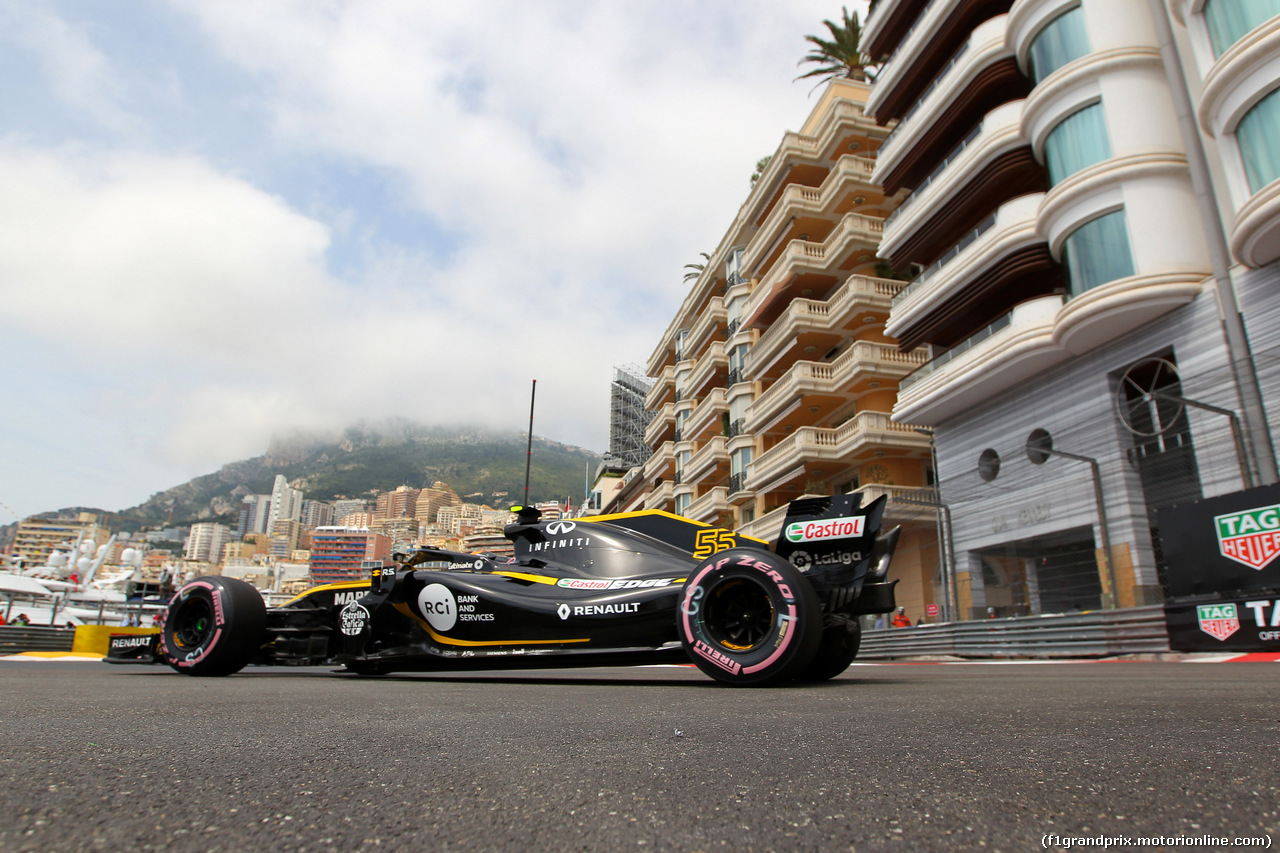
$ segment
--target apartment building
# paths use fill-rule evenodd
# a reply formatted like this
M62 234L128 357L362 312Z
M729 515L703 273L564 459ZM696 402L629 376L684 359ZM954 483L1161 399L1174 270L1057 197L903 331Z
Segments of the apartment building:
M329 583L341 581L366 579L370 576L364 565L370 561L380 561L389 559L391 542L385 535L370 532L367 528L328 526L314 530L310 564L311 578L316 583Z
M787 502L803 495L863 491L868 500L881 495L931 502L930 437L890 419L899 380L925 363L926 352L904 351L884 333L892 300L905 283L875 276L884 218L897 204L872 181L876 155L888 131L863 113L870 88L862 82L840 78L828 84L799 133L786 134L647 361L647 372L654 380L645 404L654 414L644 437L654 451L641 470L630 472L619 490L619 509L659 509L766 539L777 537ZM886 524L903 523L904 534L894 567L901 601L914 617L939 598L942 578L938 563L934 508L892 499Z
M186 560L213 563L219 563L224 553L224 546L228 543L231 532L229 526L218 523L205 522L192 525L185 547L184 556Z
M25 567L47 565L52 551L60 549L65 551L76 543L79 537L102 544L109 539L111 533L99 524L99 518L95 513L81 512L74 517L62 517L48 518L32 517L21 521L18 525L8 553L16 558L20 558Z
M377 495L375 517L381 519L398 519L415 517L418 499L422 491L403 485L394 490Z
M1265 411L1280 411L1280 329L1275 322L1280 251L1280 1L1248 0L879 0L863 32L864 47L882 63L865 110L893 131L879 148L872 179L903 201L885 224L879 254L914 280L894 297L886 330L907 353L926 346L932 358L901 382L893 420L934 429L941 499L952 513L959 608L972 615L1019 615L1161 602L1155 509L1276 480L1273 438ZM1233 418L1243 425L1240 443L1231 435Z

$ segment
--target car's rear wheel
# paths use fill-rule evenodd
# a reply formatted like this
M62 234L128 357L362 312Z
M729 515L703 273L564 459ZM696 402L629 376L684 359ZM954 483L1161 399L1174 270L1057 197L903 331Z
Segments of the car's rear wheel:
M224 676L238 671L251 661L261 647L266 635L266 609L262 597L254 587L238 579L211 576L199 578L183 586L169 606L162 631L162 641L170 666L180 672L195 676Z
M823 630L821 641L817 652L801 676L801 680L814 681L828 680L844 672L855 658L860 645L861 627L856 621L838 618Z
M791 679L801 674L813 658L821 639L822 619L820 602L806 579L789 564L770 553L754 549L733 549L715 554L697 567L684 585L677 614L677 626L681 642L692 661L706 674L726 684L763 686Z

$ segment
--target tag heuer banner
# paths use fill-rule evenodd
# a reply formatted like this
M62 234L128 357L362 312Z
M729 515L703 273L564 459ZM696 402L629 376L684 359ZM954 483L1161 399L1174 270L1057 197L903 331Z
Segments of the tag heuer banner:
M1199 651L1280 651L1280 486L1266 486L1156 511L1156 520L1167 573L1166 618L1172 649Z
M1168 595L1173 598L1225 594L1254 590L1280 590L1280 486L1266 486L1187 504L1158 509L1156 520L1168 573Z
M1228 601L1173 603L1166 604L1165 613L1171 648L1175 650L1209 652L1280 652L1280 594Z

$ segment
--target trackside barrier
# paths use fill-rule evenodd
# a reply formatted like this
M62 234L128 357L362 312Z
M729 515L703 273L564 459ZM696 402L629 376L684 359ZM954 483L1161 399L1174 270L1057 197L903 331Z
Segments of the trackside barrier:
M1055 658L1060 657L1099 657L1130 654L1169 652L1169 643L1163 605L1120 610L994 619L895 629L864 631L858 659L891 659L920 656Z
M28 651L71 651L76 633L75 628L0 626L0 654L11 654Z

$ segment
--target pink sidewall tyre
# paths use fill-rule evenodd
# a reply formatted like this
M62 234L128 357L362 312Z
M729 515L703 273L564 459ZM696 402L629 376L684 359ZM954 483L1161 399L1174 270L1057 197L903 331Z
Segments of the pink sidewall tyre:
M182 587L170 603L162 630L161 643L170 666L179 672L195 676L224 676L239 671L255 657L266 638L266 607L261 596L254 587L238 579L210 576L196 579Z
M807 580L793 567L771 553L754 549L732 549L715 554L697 566L685 583L677 610L677 630L687 655L704 673L723 683L742 686L766 686L799 677L814 658L821 640L823 619L820 602Z

